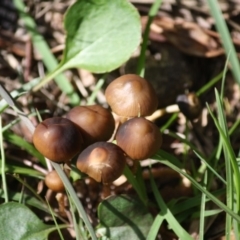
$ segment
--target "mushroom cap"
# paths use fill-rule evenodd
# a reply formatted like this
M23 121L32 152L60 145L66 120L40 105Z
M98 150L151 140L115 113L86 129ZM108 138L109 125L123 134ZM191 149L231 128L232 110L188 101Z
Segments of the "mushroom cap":
M127 121L119 127L118 132L117 130L116 137L117 145L120 146L127 155L134 160L142 160L150 157L155 154L160 147L162 143L162 136L157 126L153 123L142 117L137 118L133 118Z
M65 190L64 184L63 183L57 172L54 170L50 172L45 176L45 183L48 188L55 192L61 192Z
M37 150L43 155L49 159L55 162L62 162L67 161L73 157L82 150L82 138L81 133L78 127L74 123L67 119L59 117L52 117L54 118L49 118L39 123L34 132L33 137L33 142Z
M76 165L80 171L85 173L98 182L103 182L101 183L107 184L112 182L118 178L123 172L125 165L126 161L126 157L124 153L121 148L114 144L109 142L98 142L91 145L81 152L78 157Z
M137 75L133 74L126 74L116 79L107 86L105 93L106 99L111 108L113 112L120 116L126 117L147 116L152 114L156 110L158 105L158 101L156 93L151 84L143 78Z
M73 108L68 112L66 117L73 122L80 128L85 146L87 146L95 142L101 141L105 141L109 140L113 133L115 126L115 122L113 116L111 112L105 108L99 105L93 105L89 106L78 106Z
M200 116L202 109L202 105L198 97L195 93L191 92L192 93L178 95L176 101L180 110L189 120L193 120L198 118Z

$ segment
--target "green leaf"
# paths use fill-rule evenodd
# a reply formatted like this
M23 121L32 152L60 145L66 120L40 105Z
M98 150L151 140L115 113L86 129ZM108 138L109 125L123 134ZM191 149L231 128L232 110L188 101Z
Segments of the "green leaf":
M1 221L0 232L1 240L46 240L49 233L56 229L56 227L43 224L31 210L25 206L21 204L13 202L9 202L11 203L2 204L0 208L0 223Z
M141 202L132 198L128 196L124 195L125 196L113 196L105 200L99 205L98 210L98 214L100 222L100 225L96 233L102 237L107 237L112 240L117 239L126 240L130 239L133 240L146 239L146 235L147 236L153 222L153 218Z
M129 1L125 0L116 0L112 1L106 0L93 0L89 1L81 0L77 0L68 10L65 17L64 24L67 35L66 38L66 45L62 61L55 71L46 77L36 88L39 88L58 74L67 69L72 68L82 68L95 73L101 73L108 72L117 68L129 59L131 55L137 48L140 42L141 36L141 30L140 17L137 11Z
M40 201L34 197L25 193L22 195L21 193L8 190L9 194L9 199L13 201L18 201L22 200L25 204L39 209L40 210L45 211L43 212L49 213L49 210L46 204ZM4 196L4 194L3 190L0 190L0 198L3 198Z
M137 47L140 42L141 30L140 19L137 11L127 0L117 0L113 1L105 0L99 0L91 1L79 0L69 8L66 15L64 24L67 32L66 46L62 63L63 66L74 67L81 67L93 72L107 72L116 68L126 61Z

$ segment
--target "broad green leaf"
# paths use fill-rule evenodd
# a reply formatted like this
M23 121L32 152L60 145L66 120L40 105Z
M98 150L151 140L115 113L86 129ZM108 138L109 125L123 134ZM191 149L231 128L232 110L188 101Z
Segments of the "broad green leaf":
M9 199L13 201L19 202L20 200L24 203L28 205L39 209L40 210L45 211L43 212L49 213L49 210L46 204L40 201L34 197L25 193L22 195L21 193L8 190L9 195ZM2 198L4 197L4 193L1 189L0 191L0 198Z
M43 80L37 88L46 83L55 76L66 69L77 67L85 69L95 73L101 73L108 72L118 67L128 60L133 52L136 50L140 42L141 36L141 27L139 14L130 2L126 0L116 0L112 1L106 0L93 0L89 1L81 0L77 0L68 10L66 14L64 24L67 36L66 37L66 46L64 52L64 56L58 68Z
M145 239L150 229L153 222L153 218L141 202L129 197L125 195L123 196L114 196L102 201L98 208L98 215L100 222L100 224L97 230L97 234L102 237L107 237L113 240L117 239L126 240L130 239L133 240Z
M69 67L81 67L89 70L93 72L107 72L116 68L126 61L137 47L140 42L141 27L139 15L135 8L126 0L117 0L113 1L105 0L99 0L91 1L79 0L69 8L66 15L64 25L67 32L66 46L62 65Z
M40 220L38 218L29 208L24 205L18 203L12 202L0 205L0 221L1 223L0 228L0 232L1 240L47 240L48 234L54 230L56 230L55 226L46 225Z

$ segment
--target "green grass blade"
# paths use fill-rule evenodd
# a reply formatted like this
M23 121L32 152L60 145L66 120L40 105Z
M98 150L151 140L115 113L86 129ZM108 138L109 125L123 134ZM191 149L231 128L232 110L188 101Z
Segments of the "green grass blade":
M47 200L47 204L50 211L52 217L57 230L60 238L62 240L64 240L63 236L61 232L58 224L54 215L54 212L51 207L48 201Z
M201 203L201 198L200 194L199 194L195 196L189 199L189 198L182 200L184 201L178 201L180 202L176 203L172 206L171 205L171 210L174 215L186 214L186 212L190 212L192 208L199 207ZM213 192L213 195L216 196L220 196L224 194L225 194L226 189L220 189L218 190ZM209 202L210 200L207 196L205 202ZM182 216L181 218L183 219ZM179 217L178 218L179 220Z
M169 159L163 158L158 154L155 154L153 158L157 160L159 160L159 162L171 168L180 174L181 174L191 181L192 185L198 189L202 192L206 194L206 196L218 206L230 215L240 223L240 216L227 207L227 206L212 194L201 186L197 181L184 171L179 168L173 163L172 158L167 158Z
M222 178L223 177L219 175L216 170L212 167L211 166L205 159L196 152L193 150L194 152L203 163L204 161L204 163L213 174L217 177L218 177L219 180L223 182L222 183L226 185L227 184L226 180Z
M199 232L199 240L204 240L204 234L205 218L205 212L206 198L206 194L204 193L202 193L201 202L200 215ZM203 182L203 188L205 188L206 189L208 177L208 171L205 171Z
M222 101L217 90L215 90L216 99L218 112L219 127L221 128L223 133L220 132L221 136L224 134L225 136L225 140L229 143L227 144L223 144L226 171L227 189L227 194L226 198L227 202L227 206L231 209L234 210L234 189L235 187L236 195L236 207L235 211L239 214L240 206L240 175L239 170L237 164L236 157L232 148L229 137L226 120L223 110ZM231 238L231 234L232 224L233 219L229 216L227 216L226 221L226 228L225 230L226 234L226 238L229 239ZM222 89L222 93L223 95L223 91Z
M33 145L28 142L23 138L15 134L8 131L3 134L5 140L15 145L20 147L20 148L24 149L33 156L35 156L40 162L43 166L46 166L45 158L39 153Z
M150 175L151 186L156 200L158 204L159 209L161 209L160 215L162 215L168 223L170 227L176 234L179 238L180 239L189 240L193 240L193 238L187 233L185 229L184 230L165 203L157 188L156 184L151 174Z
M15 6L19 13L20 17L23 21L28 31L31 36L32 40L34 46L42 56L42 60L49 72L53 71L58 65L58 63L56 59L52 53L42 35L37 31L37 27L36 24L32 18L26 12L26 7L23 2L22 0L13 0L13 2ZM61 90L69 97L71 104L76 105L80 104L80 99L76 92L74 92L74 88L73 87L68 80L63 74L58 74L60 75L56 76L55 80Z
M45 204L45 202L43 198L38 194L36 190L32 187L25 181L20 178L21 177L16 174L12 175L24 186L31 192L32 192L35 197L44 204Z
M211 80L207 82L204 86L197 91L196 94L198 96L202 95L204 93L217 83L217 82L221 80L223 76L223 72L220 73Z
M228 157L229 155L229 161L233 170L234 174L233 176L234 178L235 189L237 196L237 200L236 198L238 209L239 212L240 208L240 172L239 172L237 160L233 149L232 148L229 138L228 130L227 129L222 129L221 125L220 124L225 124L225 128L226 128L226 122L224 115L223 110L221 106L221 102L220 97L217 91L216 92L216 97L218 108L218 109L220 112L221 117L220 117L219 121L215 118L208 105L207 106L210 114L213 119L216 126L221 136L223 143L224 146L226 150L226 154L225 157ZM221 121L225 121L221 123L220 123ZM229 174L231 174L230 171Z
M226 202L228 207L233 210L234 201L233 198L233 188L234 190L233 181L233 177L231 163L230 157L228 151L228 150L225 144L223 144L223 150L225 162L226 176L226 180L228 184L226 186ZM221 99L217 91L218 90L215 90L216 100L218 112L218 116L219 124L223 131L226 137L227 141L229 141L228 130L227 131L226 120L223 111L222 101L221 100L222 99L224 90L224 85L222 82L221 93ZM225 235L227 240L230 240L231 236L232 223L233 219L230 215L226 215L225 231Z
M1 167L1 171L5 170L5 173L20 174L33 177L41 179L43 179L43 174L40 172L31 168L27 167L22 167L11 163L7 163L3 169L1 165L0 169Z
M3 127L2 128L2 133L6 132L8 130L16 124L20 122L21 119L19 117L13 120L9 123ZM51 112L48 110L40 110L42 111L30 113L26 116L28 117L35 116L39 113L43 114L45 113L49 114Z
M141 50L138 62L136 73L141 76L144 77L145 69L145 64L146 52L147 46L149 39L150 26L153 20L157 13L160 6L161 6L162 0L156 0L151 7L151 8L148 14L148 19L145 30L143 36L143 40L141 48Z
M224 96L224 89L226 78L226 76L228 68L230 53L228 53L227 59L226 59L224 68L223 73L223 75L221 85L221 92L220 94L222 100Z
M239 225L240 225L234 218L233 221L233 231L235 239L240 239ZM236 201L234 204L234 209L236 213L237 210ZM236 193L235 196L236 198Z
M221 37L222 41L226 54L230 54L229 59L231 65L231 69L237 83L240 84L240 68L238 59L232 40L225 21L222 14L219 4L217 0L207 0L207 2L210 8L213 18L214 18L217 29Z
M148 201L148 197L146 187L145 180L143 178L143 174L142 172L143 170L139 162L138 161L138 165L137 170L135 176L136 180L138 183L142 193L143 193L143 197L144 195L147 203Z
M69 193L71 199L75 205L87 228L93 240L97 240L94 230L92 226L84 209L82 204L77 196L77 195L67 177L63 170L61 169L60 165L54 162L51 162L51 163L56 171L63 182L65 187Z
M1 156L1 168L2 184L3 191L4 193L4 197L5 203L7 203L9 198L8 197L8 191L6 178L5 171L6 171L5 166L6 166L5 163L5 154L3 146L3 142L2 129L2 119L0 114L0 140Z
M131 171L128 166L125 166L124 170L124 174L128 181L133 187L137 193L139 197L146 207L147 203L147 198L148 200L147 196L146 191L143 191L145 190L141 188L139 183Z
M171 159L171 163L172 163L179 168L183 169L184 168L182 163L174 156L168 153L161 149L160 149L157 154L159 157L160 155L162 159Z
M237 119L233 124L231 128L229 130L229 135L231 136L238 127L239 127L240 123L240 119Z
M99 91L105 82L105 74L103 77L98 80L97 84L96 84L92 93L87 100L87 105L90 105L94 104L98 91Z
M74 204L73 204L69 195L68 193L69 204L70 206L70 210L72 217L73 224L76 236L76 240L81 240L80 237L80 233L79 228L75 214Z
M165 220L163 216L159 213L155 218L155 219L150 229L147 237L146 240L153 240L157 239L157 235L159 231L161 225L164 220Z

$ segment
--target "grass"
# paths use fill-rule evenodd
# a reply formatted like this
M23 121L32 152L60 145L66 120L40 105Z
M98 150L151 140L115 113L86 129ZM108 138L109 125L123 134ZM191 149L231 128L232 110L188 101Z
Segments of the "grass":
M231 138L239 129L240 120L236 120L230 129L225 116L224 101L224 83L228 63L223 71L197 91L197 95L200 96L210 90L217 82L222 80L222 88L220 93L215 89L216 113L207 104L208 112L214 123L219 139L211 156L206 156L185 136L181 137L175 132L168 129L177 118L179 114L173 114L170 118L161 128L162 132L168 130L167 134L193 151L201 163L194 173L189 173L181 160L174 154L161 150L153 157L158 162L172 169L191 182L193 190L193 196L186 198L180 198L169 202L165 201L157 186L157 180L152 176L151 167L149 167L150 185L154 200L154 205L149 197L149 188L142 176L142 171L140 167L135 175L129 168L125 168L124 173L128 182L134 189L145 206L153 206L157 210L146 239L151 240L156 239L160 228L165 224L181 239L194 239L184 227L189 220L198 220L199 239L204 239L209 219L215 219L219 213L226 212L226 218L225 235L227 240L230 240L230 233L234 232L236 239L239 239L240 231L240 181L239 162L231 142ZM28 153L32 158L37 159L38 167L46 170L48 160L44 159L42 155L38 153L34 147L19 136L11 132L11 128L21 119L32 132L35 128L29 119L30 115L25 113L16 105L16 101L30 91L33 87L39 83L39 79L37 78L10 93L1 86L0 93L3 98L0 103L0 111L2 115L10 105L20 117L3 126L0 118L1 169L2 187L0 196L6 203L10 201L19 201L52 215L54 222L58 226L57 220L67 223L65 219L55 212L46 201L39 196L35 189L31 186L31 182L26 182L20 176L25 176L28 180L32 178L41 180L45 177L42 172L27 166L6 162L4 148L4 141L8 142ZM60 165L53 163L51 167L55 168L65 185L70 204L70 211L73 216L73 225L77 235L76 239L89 239L97 239L94 228L75 190L63 171ZM208 4L214 18L226 52L233 74L237 83L240 84L240 75L239 62L224 20L218 6L217 1L208 0ZM43 61L46 67L50 71L54 69L57 63L41 34L35 31L36 26L32 18L24 12L24 6L22 0L13 0L32 37L33 43L43 54ZM147 25L143 37L143 42L136 72L144 77L145 67L145 57L151 23L155 16L162 1L158 0L154 2L149 12ZM63 74L55 78L58 86L68 97L72 106L80 103L80 98ZM21 184L24 188L28 189L29 194L8 189L7 174L12 174ZM96 96L105 82L106 75L99 80L90 96L87 100L87 104L94 104ZM213 181L221 182L219 189L212 190ZM185 156L188 160L188 150L185 150ZM224 159L224 166L220 165L221 159ZM60 237L63 240L61 232L58 228Z

